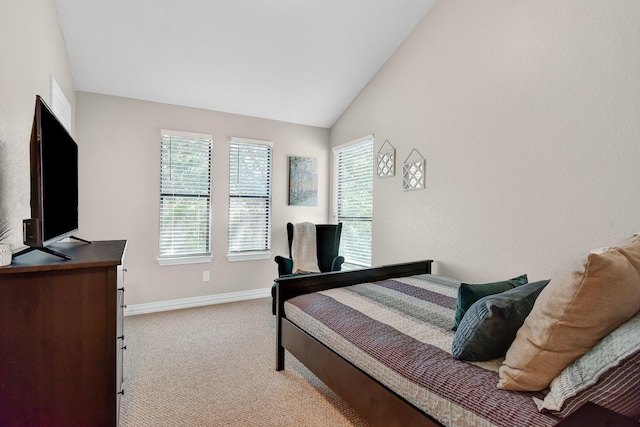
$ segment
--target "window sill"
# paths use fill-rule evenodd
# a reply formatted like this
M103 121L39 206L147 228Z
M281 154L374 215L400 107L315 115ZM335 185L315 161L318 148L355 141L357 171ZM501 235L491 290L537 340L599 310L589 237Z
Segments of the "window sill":
M160 266L182 265L187 264L210 263L213 257L214 256L208 255L206 256L180 257L170 258L158 258L157 261Z
M269 259L272 257L272 253L269 251L258 251L254 252L248 252L228 253L227 256L228 261L231 262L247 261L256 260Z

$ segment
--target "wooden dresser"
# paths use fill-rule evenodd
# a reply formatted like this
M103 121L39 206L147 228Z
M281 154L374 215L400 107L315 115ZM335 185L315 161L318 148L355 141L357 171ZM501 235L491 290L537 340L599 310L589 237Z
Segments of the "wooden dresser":
M126 240L112 241L97 241L90 244L75 242L55 244L52 248L74 258L68 261L36 250L16 258L10 266L0 268L0 426L118 426L120 398L122 394L122 350L125 346L123 330L124 284L122 263L126 246Z

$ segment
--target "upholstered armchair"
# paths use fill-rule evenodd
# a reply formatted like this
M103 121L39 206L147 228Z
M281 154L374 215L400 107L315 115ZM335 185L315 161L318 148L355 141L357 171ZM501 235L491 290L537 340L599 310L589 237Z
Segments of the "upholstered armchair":
M337 224L316 224L316 239L318 266L321 272L340 271L345 258L338 255L342 228L342 223ZM291 223L287 223L287 230L289 253L289 257L277 256L274 259L278 266L278 275L281 277L293 274L293 266L292 247L294 235L294 225ZM273 314L275 314L275 282L271 291L273 300L272 309Z

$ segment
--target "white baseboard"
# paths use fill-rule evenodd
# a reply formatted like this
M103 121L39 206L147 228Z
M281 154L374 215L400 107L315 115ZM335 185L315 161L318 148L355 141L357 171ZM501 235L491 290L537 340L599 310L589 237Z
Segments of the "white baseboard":
M261 289L210 295L157 302L127 305L124 311L124 316L138 315L179 309L196 307L224 303L251 299L271 297L271 288Z

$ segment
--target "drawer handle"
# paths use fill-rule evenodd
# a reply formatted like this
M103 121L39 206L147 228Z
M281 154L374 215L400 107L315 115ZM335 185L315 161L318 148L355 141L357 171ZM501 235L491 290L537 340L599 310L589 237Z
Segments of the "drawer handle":
M126 350L127 348L126 344L125 346L121 347L122 350Z
M125 308L126 310L127 306L126 304L122 305L121 304L121 308Z
M121 339L124 340L125 336L124 334L118 337L117 338L117 339Z
M125 393L124 389L121 390L121 391L116 394L122 395L126 394Z

